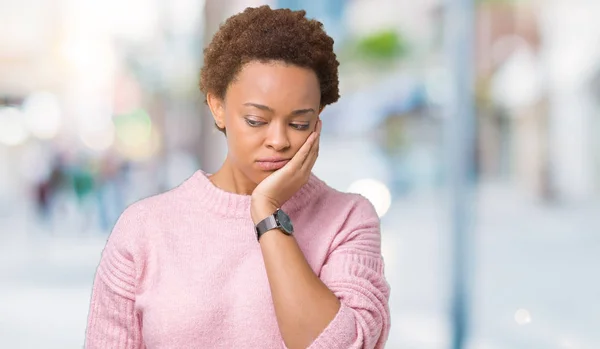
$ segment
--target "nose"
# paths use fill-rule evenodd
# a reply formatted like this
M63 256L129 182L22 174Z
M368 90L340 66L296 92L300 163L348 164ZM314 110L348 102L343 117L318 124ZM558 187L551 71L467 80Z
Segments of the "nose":
M290 147L290 143L286 128L285 126L280 123L270 123L266 141L267 147L279 152L285 150Z

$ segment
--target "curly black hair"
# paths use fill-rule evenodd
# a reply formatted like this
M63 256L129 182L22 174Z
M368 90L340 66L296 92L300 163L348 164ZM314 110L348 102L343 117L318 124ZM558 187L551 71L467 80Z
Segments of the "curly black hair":
M280 61L301 67L312 69L316 74L320 84L321 100L321 107L334 103L339 99L338 61L333 49L334 40L324 32L322 23L313 19L307 19L305 10L293 11L289 9L272 9L266 5L254 8L247 8L242 12L228 18L221 26L204 52L204 63L200 75L200 89L205 95L210 92L223 100L228 87L245 64L252 61Z

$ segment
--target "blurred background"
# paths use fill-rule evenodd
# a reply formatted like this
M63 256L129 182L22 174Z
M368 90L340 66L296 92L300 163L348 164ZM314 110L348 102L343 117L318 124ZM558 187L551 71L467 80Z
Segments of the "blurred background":
M600 349L600 61L600 0L419 0L274 0L268 1L168 0L0 0L0 348L82 348L93 276L109 232L122 210L134 201L173 188L199 168L216 171L226 153L224 137L214 128L197 85L204 47L223 19L248 7L264 4L307 10L308 16L321 20L335 41L340 63L341 101L325 110L321 155L313 171L335 189L362 193L372 201L382 219L383 252L391 288L392 331L386 348L461 348L492 349Z

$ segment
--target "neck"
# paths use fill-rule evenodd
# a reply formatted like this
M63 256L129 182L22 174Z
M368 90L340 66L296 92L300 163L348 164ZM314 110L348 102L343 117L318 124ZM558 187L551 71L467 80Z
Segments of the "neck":
M227 157L221 168L208 178L216 186L224 191L242 195L251 195L257 185L257 184L253 182L230 162L229 158Z

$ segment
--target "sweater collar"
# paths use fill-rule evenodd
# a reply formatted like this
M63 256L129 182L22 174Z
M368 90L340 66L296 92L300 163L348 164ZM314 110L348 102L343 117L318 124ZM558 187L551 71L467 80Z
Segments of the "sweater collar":
M198 169L191 178L191 183L201 191L196 200L206 209L223 217L250 218L250 212L251 196L224 191L224 190L214 185L208 177L210 174ZM318 195L324 188L326 184L311 173L308 182L303 185L298 192L293 195L288 201L283 204L282 209L287 213L291 213L298 210L306 205L310 200Z

